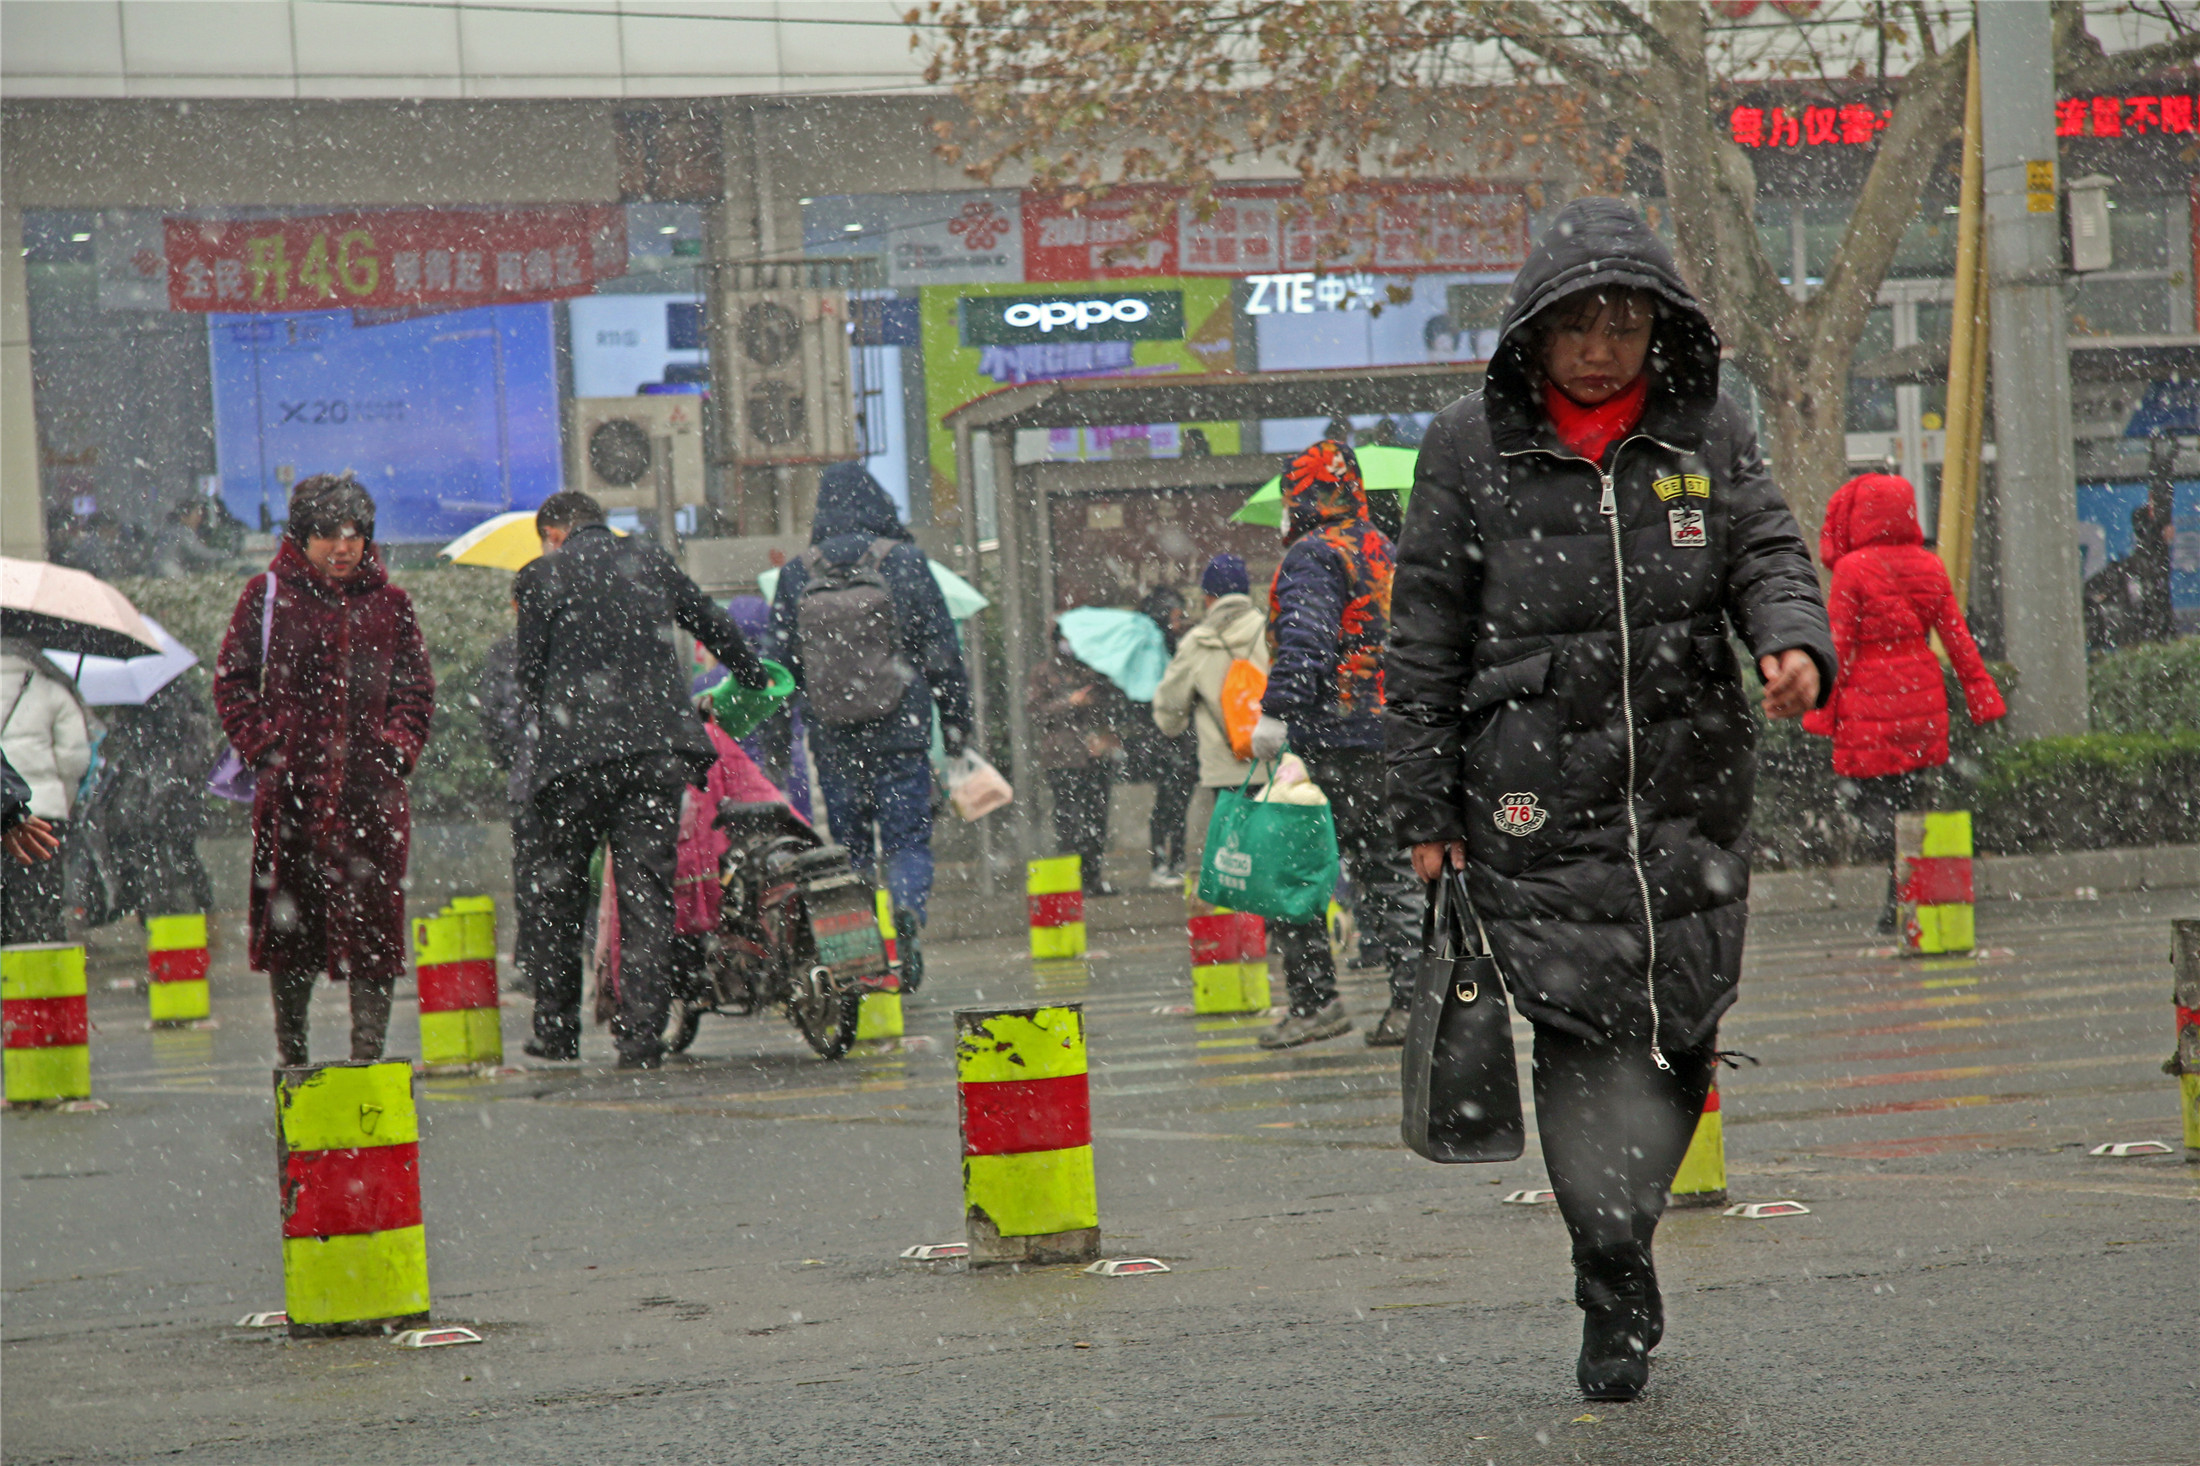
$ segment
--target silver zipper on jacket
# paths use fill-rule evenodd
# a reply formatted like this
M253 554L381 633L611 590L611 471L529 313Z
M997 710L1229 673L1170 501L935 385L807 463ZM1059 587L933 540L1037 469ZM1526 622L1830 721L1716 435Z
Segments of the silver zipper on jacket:
M1559 454L1541 449L1501 451L1501 457L1538 455L1585 464L1598 476L1602 488L1598 509L1608 524L1612 548L1620 644L1622 709L1625 728L1626 772L1625 788L1628 852L1645 919L1646 951L1644 982L1650 1010L1650 1054L1658 1069L1669 1072L1671 1066L1662 1051L1655 981L1656 943L1655 909L1641 855L1639 820L1636 808L1637 752L1631 692L1632 669L1631 633L1625 589L1625 564L1616 498L1615 474L1580 456ZM1609 452L1615 472L1619 451L1638 438L1675 452L1681 451L1648 435L1638 434L1623 440Z

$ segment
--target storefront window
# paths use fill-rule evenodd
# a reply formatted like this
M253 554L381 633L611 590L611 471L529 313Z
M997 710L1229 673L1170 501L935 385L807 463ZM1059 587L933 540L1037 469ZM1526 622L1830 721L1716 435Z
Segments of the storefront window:
M2069 332L2081 336L2115 336L2163 334L2173 331L2172 295L2165 279L2080 278L2070 286L2067 299Z
M1896 385L1877 378L1851 377L1847 401L1845 431L1852 433L1891 433L1898 427ZM1862 365L1883 357L1894 349L1893 308L1882 306L1869 313L1852 359L1853 363Z
M2067 291L2069 329L2073 335L2098 336L2147 335L2189 331L2193 322L2193 296L2189 265L2189 202L2181 195L2117 195L2112 191L2109 206L2112 263L2108 269L2075 279Z
M1932 278L1949 277L1954 275L1959 218L1943 206L1929 199L1905 232L1888 270L1888 278Z
M131 307L118 268L98 244L105 217L91 212L27 210L22 217L25 283L36 390L33 396L50 546L57 552L93 515L127 551L108 573L133 573L147 569L151 543L166 511L184 498L203 495L202 480L215 471L205 316Z
M1954 316L1952 303L1920 301L1914 304L1917 341L1936 348L1946 348L1950 343ZM1947 382L1942 378L1920 385L1921 427L1926 431L1936 431L1945 425Z

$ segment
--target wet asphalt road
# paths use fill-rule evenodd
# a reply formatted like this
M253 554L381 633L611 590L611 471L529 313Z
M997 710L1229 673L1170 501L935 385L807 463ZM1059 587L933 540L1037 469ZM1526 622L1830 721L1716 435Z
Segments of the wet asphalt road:
M217 1031L148 1033L140 996L103 987L128 954L95 967L95 1091L114 1106L103 1114L9 1114L0 1125L5 1304L0 1404L6 1462L636 1462L2159 1463L2200 1461L2200 1366L2190 1309L2200 1172L2179 1159L2092 1160L2086 1143L2177 1136L2167 952L2169 917L2200 915L2200 892L2063 905L2003 904L1981 910L1985 960L1923 964L1873 955L1851 916L1762 919L1726 1044L1762 1058L1724 1081L1735 1199L1800 1198L1812 1214L1773 1222L1676 1212L1659 1235L1671 1326L1641 1403L1585 1407L1571 1383L1579 1325L1554 1210L1499 1204L1506 1191L1545 1184L1536 1147L1509 1166L1436 1168L1397 1146L1395 1057L1350 1037L1279 1056L1252 1047L1256 1024L1156 1011L1189 1000L1182 928L1108 935L1089 964L1034 969L1012 942L939 943L904 1047L820 1064L782 1020L706 1020L693 1060L644 1077L614 1074L600 1031L579 1074L422 1081L424 1195L437 1319L479 1327L485 1346L414 1352L363 1339L294 1344L232 1326L245 1311L281 1307L266 1002L228 941L216 959ZM1086 1004L1105 1250L1167 1259L1170 1275L1104 1281L1064 1268L996 1276L898 1263L903 1246L961 1236L949 1010L1033 996ZM1367 973L1347 989L1365 1026L1380 1002ZM410 1049L416 1009L400 1000L393 1049ZM339 1001L322 1002L317 1037L341 1031ZM504 1029L516 1055L526 1010L509 1006Z

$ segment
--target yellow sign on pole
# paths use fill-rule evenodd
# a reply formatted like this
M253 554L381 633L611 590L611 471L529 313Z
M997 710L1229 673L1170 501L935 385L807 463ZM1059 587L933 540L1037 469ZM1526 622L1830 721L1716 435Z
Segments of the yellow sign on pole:
M2052 160L2029 160L2026 164L2027 211L2033 213L2054 213L2057 207L2056 163Z

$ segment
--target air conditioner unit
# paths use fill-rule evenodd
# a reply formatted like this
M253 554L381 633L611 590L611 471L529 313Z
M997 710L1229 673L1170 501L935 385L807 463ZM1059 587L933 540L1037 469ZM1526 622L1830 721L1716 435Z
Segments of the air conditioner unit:
M569 463L566 482L592 495L608 509L628 509L648 513L655 510L657 453L662 440L670 439L674 504L684 506L705 504L704 397L692 394L664 394L627 397L577 398L570 403Z
M864 455L856 417L861 393L850 343L848 285L861 278L861 260L745 263L745 268L721 270L712 281L715 408L723 414L722 461L745 465L785 465L834 462Z

